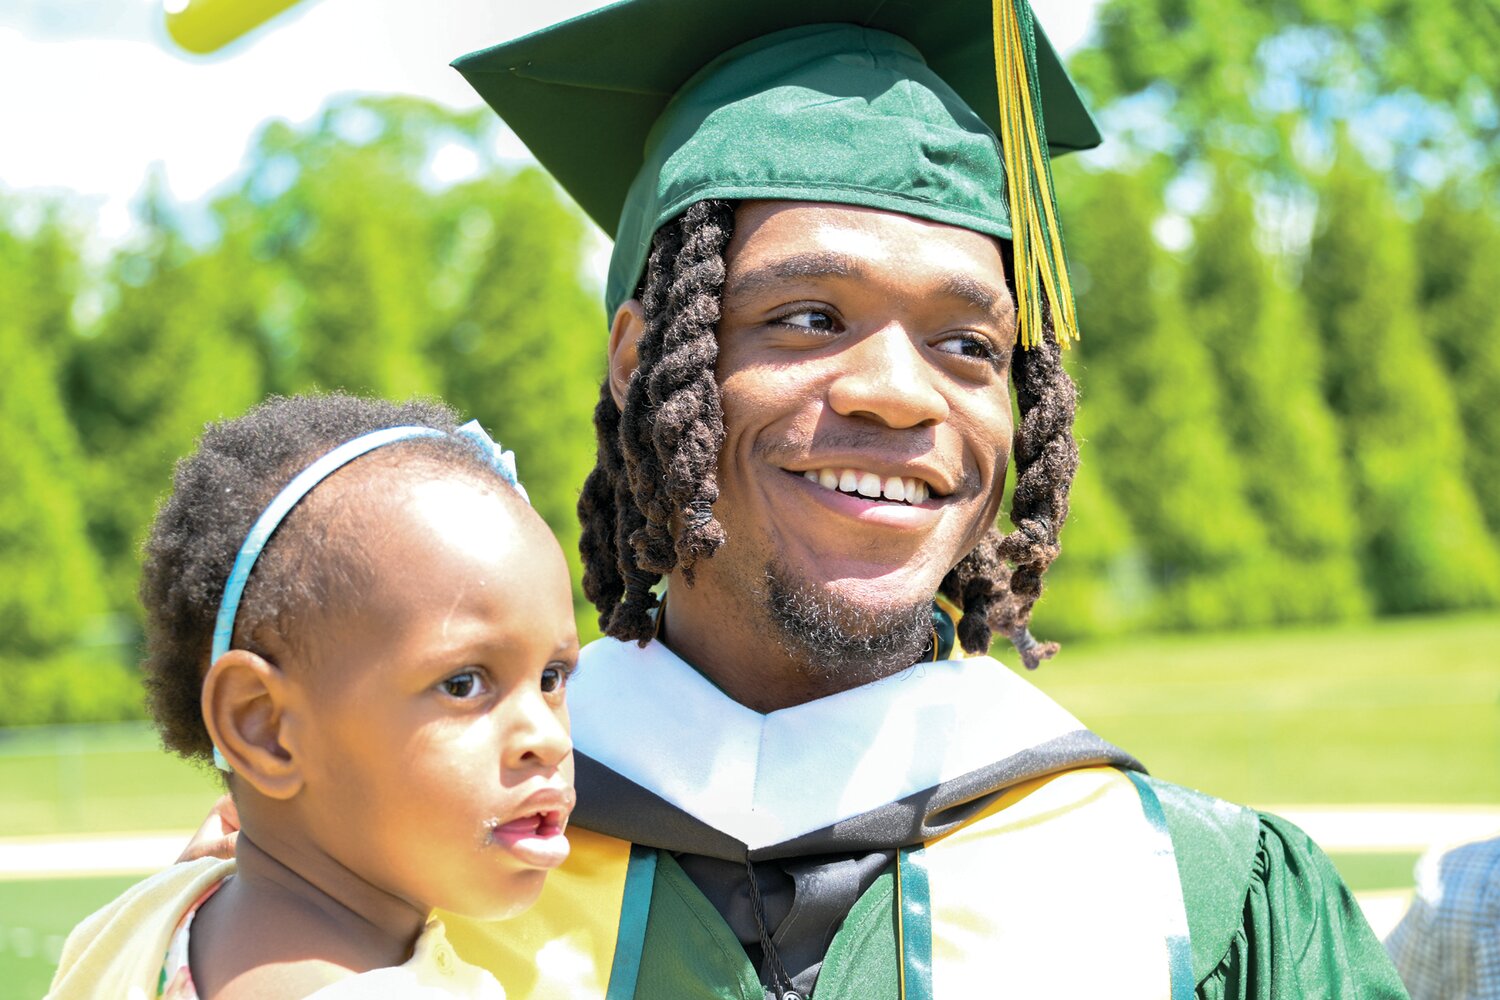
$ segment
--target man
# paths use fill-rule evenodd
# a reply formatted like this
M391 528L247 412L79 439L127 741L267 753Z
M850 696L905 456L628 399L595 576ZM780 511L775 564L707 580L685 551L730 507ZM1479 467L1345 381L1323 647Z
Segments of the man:
M1071 431L1074 394L1060 351L1075 334L1047 155L1098 143L1098 134L1024 0L745 0L630 0L459 61L458 67L616 243L609 276L609 371L596 412L600 461L582 491L586 587L609 637L589 647L571 693L580 804L569 833L574 853L530 914L502 925L448 924L464 956L495 971L512 997L763 997L1401 997L1390 963L1326 858L1289 824L1146 777L1140 766L985 654L997 629L1030 667L1056 649L1032 638L1026 624L1057 546L1077 457ZM1010 455L1017 466L1008 534L996 530Z
M1288 824L1156 781L985 654L994 628L1010 637L1027 666L1052 653L1026 630L1043 572L1056 554L1077 454L1070 432L1074 397L1059 351L1075 333L1046 155L1096 144L1099 136L1024 0L939 2L632 0L461 60L455 64L616 242L608 283L609 372L596 413L600 460L580 499L587 588L609 637L591 647L572 694L580 800L573 833L577 856L521 923L455 930L455 939L519 996L1360 996L1401 996L1387 959L1325 857ZM1010 452L1018 470L1007 535L995 530ZM1008 380L1015 381L1020 422L1013 428Z
M1416 892L1408 912L1386 940L1387 948L1413 1000L1497 1000L1500 996L1500 836L1443 850L1432 849L1416 865Z

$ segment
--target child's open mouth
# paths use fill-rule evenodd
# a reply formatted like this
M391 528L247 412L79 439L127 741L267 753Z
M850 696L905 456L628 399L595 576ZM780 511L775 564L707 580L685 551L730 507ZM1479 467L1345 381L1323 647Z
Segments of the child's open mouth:
M510 852L525 864L540 868L555 868L565 860L569 852L569 844L563 832L566 814L559 810L542 810L502 823L491 821L489 842Z

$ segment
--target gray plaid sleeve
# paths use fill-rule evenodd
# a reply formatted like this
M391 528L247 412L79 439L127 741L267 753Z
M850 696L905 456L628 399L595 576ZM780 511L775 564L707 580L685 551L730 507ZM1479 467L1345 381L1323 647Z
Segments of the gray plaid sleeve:
M1409 911L1385 943L1412 1000L1500 1000L1500 837L1424 856L1416 865L1417 891Z

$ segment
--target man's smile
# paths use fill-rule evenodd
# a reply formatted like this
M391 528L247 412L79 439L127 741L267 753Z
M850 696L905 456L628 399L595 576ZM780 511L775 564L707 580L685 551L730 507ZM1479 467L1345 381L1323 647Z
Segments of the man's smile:
M932 492L929 484L921 478L905 476L882 476L877 473L854 468L824 467L803 471L803 477L825 489L877 501L919 505L927 501Z

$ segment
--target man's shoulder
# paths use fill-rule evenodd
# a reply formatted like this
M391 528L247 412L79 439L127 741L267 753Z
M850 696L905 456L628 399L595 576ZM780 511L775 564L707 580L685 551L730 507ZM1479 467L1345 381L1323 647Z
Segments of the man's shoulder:
M1174 845L1191 935L1193 971L1202 995L1226 995L1269 974L1270 993L1291 988L1365 997L1405 996L1382 947L1332 863L1307 834L1287 820L1156 779L1145 780L1160 800Z
M1194 978L1200 981L1217 967L1243 926L1246 899L1256 881L1263 834L1262 816L1255 811L1187 787L1149 777L1144 781L1160 802L1173 843L1191 936Z

